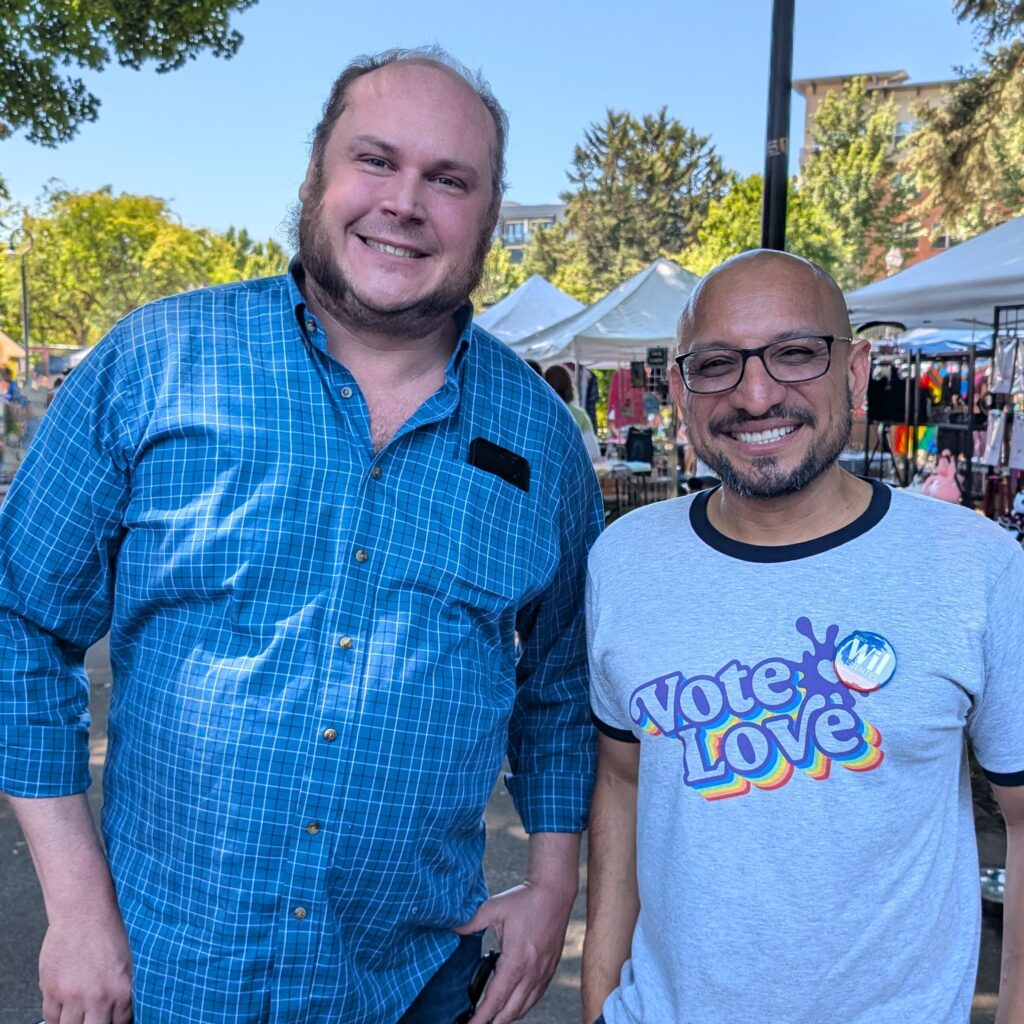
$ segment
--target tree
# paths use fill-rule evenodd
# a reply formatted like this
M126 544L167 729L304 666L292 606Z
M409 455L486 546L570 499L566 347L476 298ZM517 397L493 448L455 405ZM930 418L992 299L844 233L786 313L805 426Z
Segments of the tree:
M27 258L33 343L82 347L95 343L116 321L140 305L165 295L239 277L280 271L285 265L284 254L274 242L253 243L245 232L222 235L206 230L194 230L181 225L161 198L123 194L115 196L109 186L94 192L79 193L56 188L44 196L40 211L23 211L22 226L31 233L34 244ZM0 264L0 307L9 333L20 338L19 283L15 261Z
M570 235L564 222L557 222L549 228L535 229L529 243L526 247L522 264L524 279L536 274L546 279L557 288L584 304L589 304L602 296L608 289L601 289L596 281L578 240Z
M639 120L627 112L607 111L605 122L592 124L585 132L583 144L576 147L568 178L576 188L561 195L566 203L567 237L575 242L599 292L604 293L650 263L658 254L680 251L693 242L711 202L725 193L730 179L707 136L701 136L668 115L664 107L655 115L645 115Z
M697 242L673 258L693 272L701 276L733 255L760 247L763 191L763 177L756 174L736 182L726 195L712 203L698 233ZM791 179L788 185L786 250L810 259L833 274L840 272L843 260L843 243L839 230L822 208L814 203Z
M864 78L857 77L848 82L841 93L828 94L816 113L811 131L815 147L800 173L799 188L804 197L820 209L839 233L842 241L842 257L835 274L842 288L856 287L885 275L885 256L893 247L906 257L916 248L916 223L913 213L914 189L909 179L899 173L893 142L897 114L895 104L867 92Z
M509 253L500 240L496 238L486 256L481 280L471 297L474 308L479 312L488 308L504 298L525 280L521 265L513 264Z
M916 112L921 126L907 139L907 166L927 196L927 205L941 207L943 226L951 233L966 238L1024 211L1024 79L1024 3L1007 0L957 0L954 6L959 21L974 21L983 47L980 67L959 70L964 77L948 89L944 107L920 107Z
M207 49L217 57L230 58L237 52L243 37L229 27L230 13L251 7L257 0L116 0L8 0L0 6L0 139L26 128L29 141L51 146L72 138L82 123L96 120L100 103L80 79L68 76L63 69L70 66L99 71L115 58L120 65L138 70L145 61L156 60L156 72L172 71Z
M237 230L230 226L222 236L209 230L201 232L206 248L205 264L206 268L205 283L218 284L277 275L286 272L289 259L281 246L272 239L264 242L254 241L245 229Z

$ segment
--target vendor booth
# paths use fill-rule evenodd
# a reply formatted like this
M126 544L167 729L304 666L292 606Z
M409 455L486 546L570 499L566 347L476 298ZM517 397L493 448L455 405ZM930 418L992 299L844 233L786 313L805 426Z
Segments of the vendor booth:
M532 275L520 286L493 306L475 317L475 322L496 337L507 343L512 343L536 333L579 312L585 308L583 304L560 290L538 275Z
M678 492L675 460L676 426L674 414L661 415L668 405L667 369L676 346L676 328L681 311L700 278L661 257L590 306L530 336L509 343L520 356L548 365L555 363L613 369L607 397L609 436L604 442L607 460L598 465L610 519L636 505L673 496Z
M898 274L847 294L851 322L860 330L887 323L915 329L900 338L900 355L878 354L874 361L868 407L869 434L874 423L874 441L865 440L865 468L871 466L870 445L897 462L902 454L902 470L894 473L900 485L912 485L922 444L934 448L940 465L951 464L963 502L972 506L981 501L986 513L996 518L1007 514L1024 480L1024 306L1024 217L1018 217ZM898 430L904 434L898 442L892 439ZM976 465L989 467L979 474Z

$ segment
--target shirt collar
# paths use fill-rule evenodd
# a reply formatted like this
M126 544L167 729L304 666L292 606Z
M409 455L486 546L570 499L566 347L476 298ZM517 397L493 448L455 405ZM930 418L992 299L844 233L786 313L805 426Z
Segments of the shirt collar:
M313 313L308 310L301 288L305 280L305 272L297 255L288 263L287 282L291 306L298 326L304 338L326 352L326 337ZM453 352L445 368L446 381L456 381L459 369L465 360L473 342L473 306L468 302L453 314L460 333Z

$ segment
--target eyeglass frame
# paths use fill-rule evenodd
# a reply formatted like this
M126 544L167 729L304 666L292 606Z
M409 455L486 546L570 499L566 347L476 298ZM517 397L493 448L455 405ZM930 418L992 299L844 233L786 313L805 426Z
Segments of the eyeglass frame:
M727 346L715 346L685 353L675 357L674 361L679 370L684 387L692 394L701 395L725 394L734 390L742 383L748 359L756 356L760 361L765 371L772 380L783 385L806 383L818 379L828 373L831 366L832 346L837 341L844 341L853 344L853 339L839 336L806 334L791 338L778 339L760 347L749 349L734 349ZM821 372L809 377L792 380L779 380L769 368L764 358L764 353L772 347L803 339L818 340L826 342L827 358L825 366ZM738 353L742 359L740 373L735 383L723 389L711 391L698 391L692 388L688 382L684 366L685 361L692 356L709 351L728 351Z

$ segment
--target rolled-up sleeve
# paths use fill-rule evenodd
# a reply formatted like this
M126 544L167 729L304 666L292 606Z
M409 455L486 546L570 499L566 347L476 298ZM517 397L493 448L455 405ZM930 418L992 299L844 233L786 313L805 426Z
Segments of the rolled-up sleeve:
M587 555L603 526L603 504L596 476L581 444L566 456L559 506L560 562L551 584L540 598L520 614L517 624L522 650L517 669L517 698L510 726L508 758L511 771L505 779L526 832L579 832L586 828L596 760L595 733L590 719L584 607Z
M50 407L0 510L0 790L18 797L55 797L80 792L88 788L88 681L84 668L84 651L106 632L111 616L115 562L122 535L122 510L127 499L129 476L120 452L117 407L124 397L119 390L117 339L109 336L69 377Z

